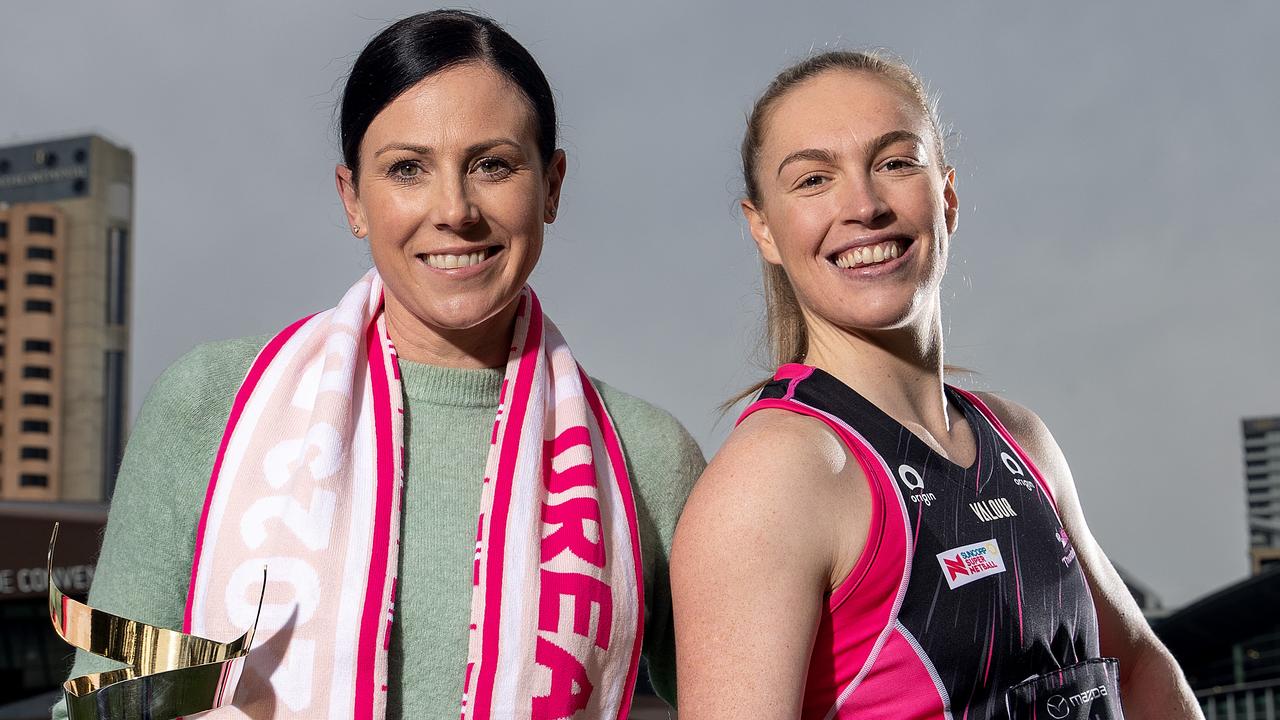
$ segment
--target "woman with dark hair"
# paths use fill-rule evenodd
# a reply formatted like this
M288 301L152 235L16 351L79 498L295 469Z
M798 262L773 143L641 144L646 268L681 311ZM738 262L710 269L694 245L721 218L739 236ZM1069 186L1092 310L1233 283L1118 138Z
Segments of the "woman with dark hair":
M901 63L862 53L831 51L782 71L754 106L742 147L746 218L764 263L769 335L778 369L759 391L695 488L678 527L672 566L678 645L681 720L738 719L1076 718L1098 720L1120 717L1119 690L1130 718L1193 718L1200 712L1174 661L1156 639L1085 523L1070 471L1051 435L1033 412L993 395L967 392L944 383L940 288L959 205L932 106L919 79Z
M587 377L526 283L541 251L544 224L555 221L565 169L550 86L530 54L494 22L470 13L445 9L400 20L373 39L354 62L341 103L342 153L335 180L354 235L369 242L374 267L331 309L295 322L274 336L203 345L175 363L151 389L124 457L90 602L100 609L217 640L238 636L253 623L264 564L268 580L255 642L233 702L239 712L255 718L626 718L643 647L658 693L674 697L674 663L665 559L679 508L703 464L698 446L670 414ZM91 656L79 656L73 674L103 669ZM240 716L227 707L209 716Z

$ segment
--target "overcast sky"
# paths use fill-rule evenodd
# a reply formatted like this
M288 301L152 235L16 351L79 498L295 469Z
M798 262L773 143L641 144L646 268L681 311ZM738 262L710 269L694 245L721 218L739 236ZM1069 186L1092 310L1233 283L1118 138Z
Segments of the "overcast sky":
M886 46L909 60L941 97L962 206L945 293L948 361L981 371L973 386L1001 392L1041 413L1068 455L1091 526L1109 554L1175 606L1247 573L1240 417L1280 413L1280 238L1276 230L1280 61L1274 49L1280 6L1273 2L1175 3L813 2L543 2L480 3L534 53L556 90L569 166L563 203L533 283L590 373L672 411L712 455L730 428L714 406L760 374L755 351L761 316L758 260L735 206L741 188L736 152L749 104L777 70L817 48ZM116 2L6 3L0 14L0 144L96 131L132 148L137 161L132 378L134 411L161 370L200 341L269 332L334 302L371 263L346 228L331 177L338 154L332 113L344 75L364 43L392 20L432 6L403 2Z

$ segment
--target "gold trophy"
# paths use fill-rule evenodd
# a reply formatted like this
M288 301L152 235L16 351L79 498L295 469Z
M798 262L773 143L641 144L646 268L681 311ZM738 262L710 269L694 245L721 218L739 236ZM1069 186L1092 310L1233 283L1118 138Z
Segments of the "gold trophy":
M165 720L218 708L231 702L256 630L257 620L245 634L231 642L221 643L144 623L97 610L65 595L54 581L53 556L58 529L55 522L48 553L49 612L55 630L64 641L87 652L128 665L124 668L72 678L62 684L69 720ZM259 614L266 585L266 567L259 602Z

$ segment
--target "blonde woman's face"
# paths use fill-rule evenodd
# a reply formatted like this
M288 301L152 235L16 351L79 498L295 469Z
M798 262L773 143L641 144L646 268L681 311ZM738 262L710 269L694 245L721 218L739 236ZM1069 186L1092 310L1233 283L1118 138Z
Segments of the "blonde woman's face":
M744 204L753 235L765 260L784 268L806 313L818 316L841 328L874 330L899 328L918 320L926 309L935 308L946 261L949 235L955 228L956 204L952 174L933 153L935 139L929 119L906 91L895 83L866 72L830 70L793 87L775 103L767 117L756 168L760 205Z

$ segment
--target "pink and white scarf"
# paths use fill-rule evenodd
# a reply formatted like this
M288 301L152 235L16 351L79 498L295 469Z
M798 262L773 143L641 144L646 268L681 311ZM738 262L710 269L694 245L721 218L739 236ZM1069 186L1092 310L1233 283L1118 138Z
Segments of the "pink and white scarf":
M382 719L386 709L390 628L393 621L404 465L403 408L398 362L385 325L382 281L372 269L332 308L289 325L263 348L240 387L215 461L197 534L183 631L213 638L238 636L253 624L264 565L268 580L256 637L233 705L211 712L208 717ZM522 293L484 477L474 563L470 642L460 709L462 719L626 718L638 667L643 619L643 577L634 503L620 443L601 399L528 287Z

